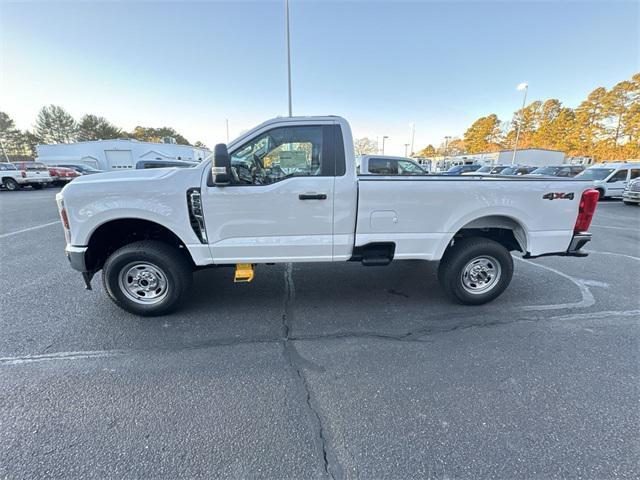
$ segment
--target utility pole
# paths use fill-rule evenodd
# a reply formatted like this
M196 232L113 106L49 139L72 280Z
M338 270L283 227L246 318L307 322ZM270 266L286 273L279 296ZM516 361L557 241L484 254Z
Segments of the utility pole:
M521 128L524 118L521 118L518 124L516 134L511 165L515 164L517 148ZM528 89L528 84L525 82L518 84L517 89L520 91L524 90L523 102L521 112L522 110L522 117L524 117L524 110L526 102L527 95Z
M415 129L415 123L412 123L411 126L411 132L410 149L410 153L413 153L414 151L414 147Z
M226 142L229 143L229 122L228 118L225 119L226 127Z
M409 143L405 143L407 144L404 144L405 150L405 157L408 157L408 148L410 144Z
M285 0L286 18L286 35L287 57L288 81L288 114L290 118L292 115L292 97L291 74L291 64L290 41L289 14L289 0Z
M445 143L444 156L447 157L448 151L448 144L449 140L453 137L449 136L445 136Z
M385 140L389 138L388 136L383 136L382 139L382 155L384 155L385 151Z

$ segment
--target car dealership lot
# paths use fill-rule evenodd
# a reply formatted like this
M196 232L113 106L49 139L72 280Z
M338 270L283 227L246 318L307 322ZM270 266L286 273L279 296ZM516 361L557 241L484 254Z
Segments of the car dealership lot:
M104 296L99 276L93 280L94 291L84 291L81 276L68 267L54 200L56 188L40 191L0 192L0 287L3 293L0 320L0 478L77 477L380 478L637 478L640 474L639 408L640 388L640 209L614 201L600 202L592 228L594 239L586 248L593 253L586 259L556 257L516 261L513 283L501 297L486 306L472 307L452 304L443 295L435 278L435 266L419 262L399 262L387 267L366 268L354 263L257 267L254 283L234 286L229 268L197 272L193 290L181 312L160 318L137 318L119 309Z

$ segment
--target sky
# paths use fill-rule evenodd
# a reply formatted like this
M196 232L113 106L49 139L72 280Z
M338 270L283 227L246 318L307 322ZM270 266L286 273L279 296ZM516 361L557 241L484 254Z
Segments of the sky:
M569 2L349 1L290 0L293 115L342 115L350 121L355 137L387 137L386 154L403 154L410 137L411 124L415 123L414 150L443 141L444 136L461 136L475 118L494 113L507 122L522 103L522 93L515 88L523 80L529 83L529 100L555 98L575 108L595 86L610 87L640 71L640 1ZM122 128L171 126L192 142L199 140L210 146L226 140L226 118L231 139L268 118L287 114L287 84L284 1L132 2L0 2L0 110L7 112L21 129L32 128L38 110L45 104L59 104L77 118L86 113L101 115Z

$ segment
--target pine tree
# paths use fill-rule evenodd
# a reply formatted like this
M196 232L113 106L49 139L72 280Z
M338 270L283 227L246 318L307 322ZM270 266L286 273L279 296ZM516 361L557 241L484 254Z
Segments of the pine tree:
M35 134L41 142L46 144L57 143L70 143L76 141L78 127L72 116L61 107L53 105L42 107L38 114L35 125Z
M104 117L88 114L82 117L78 126L78 140L82 141L103 140L120 138L123 132L119 128L107 121Z

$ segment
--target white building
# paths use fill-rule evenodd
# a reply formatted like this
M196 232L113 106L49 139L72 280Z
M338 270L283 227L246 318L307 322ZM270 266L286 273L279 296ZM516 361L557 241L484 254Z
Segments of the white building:
M37 145L37 161L50 165L65 163L70 164L85 164L101 170L126 169L133 169L139 160L166 160L201 161L211 153L209 150L192 146L169 143L160 143L142 142L131 139L115 139L81 142L65 144Z
M514 164L519 165L541 167L539 166L561 165L565 163L565 156L564 152L560 151L536 148L529 148L525 149L517 149ZM453 165L468 163L476 163L492 165L498 165L511 164L513 157L513 150L504 150L499 152L472 154L468 154L447 158L448 161Z

